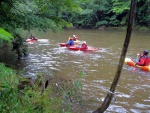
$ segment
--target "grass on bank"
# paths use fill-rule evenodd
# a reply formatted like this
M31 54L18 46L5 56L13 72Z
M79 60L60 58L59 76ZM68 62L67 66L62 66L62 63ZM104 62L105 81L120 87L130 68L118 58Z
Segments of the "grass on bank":
M18 86L20 86L20 76L18 75L16 75L15 71L10 68L6 67L5 66L4 64L0 64L0 98L1 96L0 103L0 112L3 113L61 113L71 113L73 110L73 105L74 103L78 103L79 105L80 96L80 92L82 88L82 85L80 79L79 79L75 82L68 80L62 78L58 80L58 79L52 80L54 81L50 83L52 84L44 90L46 91L43 91L43 90L39 85L40 80L36 81L34 85L31 87L32 86L27 86L23 89L19 89Z

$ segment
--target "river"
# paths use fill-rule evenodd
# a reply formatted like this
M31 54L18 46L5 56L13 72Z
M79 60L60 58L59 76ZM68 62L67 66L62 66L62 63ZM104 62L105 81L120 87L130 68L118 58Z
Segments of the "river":
M84 75L81 80L83 84L82 97L82 104L76 109L75 113L90 113L95 110L99 107L106 96L108 92L114 78L119 61L120 56L125 38L126 34L126 31L105 30L105 31L96 30L72 29L68 29L57 33L55 33L48 31L46 33L42 34L35 32L35 34L39 39L37 42L28 44L29 56L18 63L13 58L9 53L13 53L9 49L5 51L1 52L0 58L4 61L14 66L18 70L23 70L23 76L36 78L36 73L41 73L47 76L61 76L75 80L78 78L81 72L84 72ZM150 113L150 72L144 72L138 69L135 71L133 71L133 67L130 67L124 64L122 71L121 76L116 89L115 93L116 101L111 103L109 107L106 111L106 113ZM132 32L131 38L129 46L126 57L132 58L132 59L136 58L136 54L139 52L141 54L144 49L150 50L150 33L136 32ZM59 43L65 42L73 35L78 35L79 40L85 40L89 46L95 47L100 49L97 51L90 52L74 51L68 50L67 48L59 46Z

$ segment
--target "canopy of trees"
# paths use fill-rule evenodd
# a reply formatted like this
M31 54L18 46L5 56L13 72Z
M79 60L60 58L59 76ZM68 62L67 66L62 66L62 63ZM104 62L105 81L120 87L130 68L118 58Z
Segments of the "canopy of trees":
M0 24L1 22L0 26L11 33L18 33L17 29L29 30L29 31L36 28L43 31L47 29L50 29L54 31L58 30L64 27L70 27L72 24L64 20L62 17L63 12L73 13L78 11L81 10L77 3L71 0L29 0L4 0L0 1L0 11L1 13ZM76 8L76 10L73 9Z
M87 27L90 26L91 28L98 27L102 25L111 26L121 26L126 25L127 21L128 13L130 5L130 1L124 0L56 0L10 0L1 0L0 3L0 14L1 12L0 24L1 28L2 28L11 33L16 33L18 29L29 30L29 31L36 28L37 29L44 31L47 29L52 29L50 30L56 31L61 29L65 27L71 27L73 22L73 25L83 26ZM150 0L137 0L136 5L135 21L134 22L135 25L141 25L145 26L150 27Z
M23 43L23 37L21 37L21 34L22 30L26 30L30 31L36 29L40 30L41 31L45 31L48 29L55 31L61 30L63 28L72 26L72 24L64 19L62 17L64 12L67 12L71 14L75 12L77 13L77 12L81 11L81 9L76 1L76 0L31 0L1 0L0 3L0 16L1 14L0 23L0 28L2 28L12 34L14 37L13 45L15 48L19 57L18 58L21 56L22 52L23 51L19 49L22 47ZM1 38L0 36L1 40L5 38Z
M130 6L130 0L129 1L125 0L91 0L87 1L80 3L80 7L82 8L82 12L77 14L72 15L72 19L71 17L70 20L75 25L83 27L88 27L92 28L96 27L96 28L102 25L109 26L124 26L127 24L128 14ZM136 2L136 6L134 20L134 25L137 26L145 26L150 28L150 0L137 0Z
M19 41L19 45L22 45L22 38L20 34L22 30L26 30L30 31L34 29L37 29L41 31L45 31L48 29L53 30L51 31L56 31L73 26L88 28L97 28L101 26L126 26L128 20L127 19L130 6L130 1L124 0L1 0L0 3L0 27L12 34L16 41ZM150 0L137 0L136 2L136 6L134 18L134 25L137 26L145 26L150 28Z

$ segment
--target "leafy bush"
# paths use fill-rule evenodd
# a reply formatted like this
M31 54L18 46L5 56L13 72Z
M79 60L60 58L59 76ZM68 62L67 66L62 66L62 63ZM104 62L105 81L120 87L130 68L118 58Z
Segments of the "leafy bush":
M82 85L80 79L80 78L75 82L62 78L57 78L53 79L52 84L43 91L43 86L42 88L40 84L44 81L42 75L38 75L38 79L36 79L35 84L31 87L30 85L26 85L23 89L19 89L21 84L20 85L20 81L21 77L16 75L16 74L13 70L9 68L4 66L4 64L0 64L0 80L1 78L0 85L0 98L1 96L0 103L0 112L3 113L31 113L29 112L36 113L42 113L40 112L47 113L67 113L72 112L73 108L72 106L74 102L79 102L80 96L80 90L82 89ZM45 88L45 83L44 86Z

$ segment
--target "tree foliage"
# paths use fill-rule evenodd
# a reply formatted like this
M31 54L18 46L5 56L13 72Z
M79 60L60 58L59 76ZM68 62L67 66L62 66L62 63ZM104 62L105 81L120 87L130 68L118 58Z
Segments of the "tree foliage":
M44 31L47 29L51 29L51 30L55 31L64 27L70 27L72 24L66 21L62 18L61 19L61 14L64 12L68 12L72 13L77 11L78 10L80 10L77 3L71 0L57 0L59 1L51 0L19 0L7 1L8 0L0 2L0 7L2 15L2 18L0 19L2 28L7 29L8 29L9 32L15 33L15 29L16 29L30 30L39 28L37 29ZM76 8L76 11L75 9Z
M23 41L23 38L20 34L22 30L27 30L31 32L31 34L33 29L37 29L41 31L45 31L49 29L53 31L58 31L63 29L64 28L68 28L72 26L95 28L97 28L101 26L122 26L126 25L128 20L127 19L130 5L130 1L124 0L1 0L0 3L0 16L1 14L0 23L0 27L11 33L13 35L15 39L19 37L15 37L16 36L20 36ZM143 26L150 27L150 0L137 0L136 5L134 20L134 25L137 26ZM21 44L23 43L18 42Z
M69 27L73 25L71 24L78 25L88 27L88 26L93 27L97 27L102 25L111 26L118 26L125 25L127 21L127 18L130 5L130 1L122 0L56 0L10 0L12 1L6 0L4 0L0 2L1 19L0 17L1 27L5 29L11 33L15 33L15 30L18 29L28 30L30 31L33 29L37 29L44 31L48 29L50 29L54 31L56 31L65 27ZM150 0L138 0L136 4L136 15L135 17L136 25L142 25L149 26L150 22Z
M37 29L41 31L45 31L48 29L53 31L57 31L62 29L63 28L67 27L67 28L72 26L72 23L68 22L63 18L62 14L67 12L72 13L80 11L81 9L78 4L75 0L31 0L4 0L0 1L0 14L1 12L0 24L1 28L2 28L9 32L13 35L15 40L14 41L13 45L19 44L17 51L19 58L22 51L20 51L21 44L22 46L23 44L24 39L21 35L21 33L23 30L27 30L31 32L32 34L32 30Z
M73 24L79 26L84 27L88 27L90 26L91 28L98 27L103 25L108 26L123 26L127 24L128 19L128 15L130 7L130 1L124 0L89 0L87 1L83 1L80 5L82 9L82 12L75 15L72 15L73 17L71 21ZM134 19L135 23L134 21L135 26L141 25L139 26L145 26L150 27L150 0L137 0Z
M1 28L0 29L0 39L2 39L6 41L12 41L13 37L10 33Z
M137 5L137 10L136 15L137 17L136 22L138 23L135 23L139 25L150 26L150 0L138 0Z

